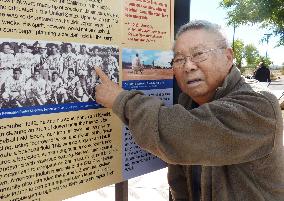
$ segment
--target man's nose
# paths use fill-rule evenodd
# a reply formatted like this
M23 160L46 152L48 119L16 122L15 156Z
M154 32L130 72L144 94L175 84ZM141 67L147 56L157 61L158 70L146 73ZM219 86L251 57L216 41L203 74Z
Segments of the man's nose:
M184 70L188 72L197 70L198 67L197 67L196 63L192 62L191 58L190 57L186 57L186 59L184 65Z

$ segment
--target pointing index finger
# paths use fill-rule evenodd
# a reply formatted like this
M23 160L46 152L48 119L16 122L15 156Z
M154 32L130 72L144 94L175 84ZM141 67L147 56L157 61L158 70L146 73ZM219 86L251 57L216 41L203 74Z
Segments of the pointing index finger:
M97 67L95 67L96 74L100 77L101 81L104 82L109 80L108 76L103 72L101 68Z

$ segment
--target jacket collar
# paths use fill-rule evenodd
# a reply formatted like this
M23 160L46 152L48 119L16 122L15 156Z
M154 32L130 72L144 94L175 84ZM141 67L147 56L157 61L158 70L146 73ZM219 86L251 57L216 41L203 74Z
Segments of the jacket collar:
M214 100L218 99L226 95L232 91L239 82L242 78L243 79L239 70L236 66L233 66L230 71L226 78L225 79L222 85L223 86L218 87L214 96L213 99Z

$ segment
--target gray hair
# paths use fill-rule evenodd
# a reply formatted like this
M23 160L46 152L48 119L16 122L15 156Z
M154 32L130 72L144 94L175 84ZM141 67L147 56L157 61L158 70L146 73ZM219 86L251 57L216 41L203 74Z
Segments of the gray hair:
M192 20L194 21L190 21L186 24L180 27L176 35L176 39L177 38L182 34L185 32L192 30L199 30L203 29L211 33L215 33L220 39L220 45L223 47L230 47L226 36L220 25L212 23L208 21L204 20Z

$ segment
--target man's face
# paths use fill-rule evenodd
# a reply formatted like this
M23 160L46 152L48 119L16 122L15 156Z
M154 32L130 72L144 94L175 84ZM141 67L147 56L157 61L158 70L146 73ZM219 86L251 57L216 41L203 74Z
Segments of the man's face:
M95 49L94 51L94 55L98 55L98 49Z
M72 78L73 76L74 78L74 72L72 71L68 71L68 76Z
M85 54L87 51L86 47L84 46L82 46L81 49L82 54Z
M58 76L59 75L55 73L53 74L52 75L52 80L55 81L57 80Z
M57 54L58 52L58 50L56 46L52 46L51 49L53 55Z
M41 54L45 54L45 51L47 51L43 48L39 48L40 55Z
M71 45L67 45L66 48L67 52L70 53L72 49Z
M15 80L19 80L21 75L21 72L20 71L16 71L13 73L13 77Z
M210 33L207 31L202 29L200 30L193 30L187 31L181 34L177 39L174 48L175 58L178 58L178 56L194 56L206 51L205 56L206 60L196 63L192 62L189 57L187 57L183 66L176 67L174 63L174 74L177 80L179 86L183 92L189 96L196 102L199 104L210 102L214 95L218 87L221 86L229 71L232 65L233 58L233 54L231 48L220 49L220 40L215 33ZM208 51L210 49L213 51Z
M3 51L5 54L9 54L11 50L11 47L8 45L4 45L3 47Z
M34 74L34 78L37 82L40 78L40 73L39 72L35 72Z
M27 51L27 46L23 45L21 45L20 48L22 53L28 52Z

